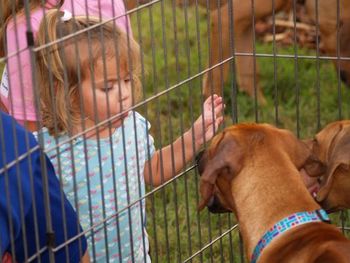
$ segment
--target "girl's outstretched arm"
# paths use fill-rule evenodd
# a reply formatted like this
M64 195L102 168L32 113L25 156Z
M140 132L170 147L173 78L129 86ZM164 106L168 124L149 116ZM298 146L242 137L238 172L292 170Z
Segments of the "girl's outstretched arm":
M222 123L223 119L222 113L224 108L223 99L215 94L212 96L207 98L203 105L203 114L197 119L189 130L171 144L162 148L161 150L156 151L152 158L145 164L144 173L146 183L154 186L158 186L167 181L177 174L180 170L184 168L185 164L192 160L194 156L205 142L210 140L217 131L220 124ZM173 160L172 157L172 150L173 152ZM150 169L149 164L151 167L151 172Z

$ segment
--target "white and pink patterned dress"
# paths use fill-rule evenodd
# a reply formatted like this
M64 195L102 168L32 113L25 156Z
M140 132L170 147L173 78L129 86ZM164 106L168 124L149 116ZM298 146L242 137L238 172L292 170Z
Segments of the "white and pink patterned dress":
M73 141L69 142L69 138L66 134L55 138L49 135L46 128L39 133L43 135L43 147L54 165L57 174L60 178L64 191L72 205L76 208L83 229L88 230L93 227L87 234L90 256L93 262L149 262L148 249L149 245L147 235L145 231L145 202L142 198L145 194L145 186L143 174L145 162L152 157L155 151L154 140L149 134L150 123L137 112L130 112L124 121L124 125L116 129L110 138L96 139L85 139L80 137ZM128 210L128 204L132 204Z

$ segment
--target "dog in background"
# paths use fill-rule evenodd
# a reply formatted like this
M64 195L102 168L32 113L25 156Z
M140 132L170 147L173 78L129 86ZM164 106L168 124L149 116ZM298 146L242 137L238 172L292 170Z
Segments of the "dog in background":
M343 120L330 123L317 134L314 139L306 142L311 146L313 154L322 162L327 166L327 168L320 178L320 188L317 194L316 199L327 211L331 212L343 209L350 209L350 120Z
M125 7L126 7L128 11L129 10L133 9L139 6L140 5L150 2L152 0L124 0Z
M229 0L218 0L220 1L214 0L209 1L205 0L176 0L176 2L177 6L182 7L183 7L187 5L192 5L197 3L202 6L207 8L210 10L214 10L220 8L225 5L228 1Z
M201 175L200 184L200 190L202 199L199 205L199 210L208 205L209 210L222 211L226 209L235 213L238 220L247 257L250 262L269 263L291 262L323 263L341 263L350 262L350 243L335 226L323 222L325 213L308 192L301 178L299 171L304 168L307 173L317 177L324 172L324 166L314 156L306 143L298 139L289 131L276 128L266 124L241 124L227 128L221 133L214 137L210 146L203 154L198 163L198 168ZM309 214L314 214L316 222L298 223L293 226L289 221ZM272 230L276 231L285 231L270 240L264 237ZM289 220L285 230L283 226L276 224ZM270 243L261 250L261 246L267 239Z
M198 3L206 7L209 2L211 28L210 41L209 68L233 55L231 48L231 38L230 27L232 23L234 31L233 34L235 52L240 53L253 53L253 15L255 21L271 16L274 8L275 12L283 11L288 11L291 9L293 0L275 0L273 7L271 1L258 0L254 0L254 14L253 14L252 1L228 0L197 0ZM337 4L338 0L301 0L305 5L309 17L316 22L316 8L315 3L318 2L318 22L322 48L326 55L337 57L337 37L339 34L339 55L342 57L350 57L350 0L339 0L339 19L337 19ZM250 96L254 96L254 87L256 87L258 99L263 103L265 102L263 94L259 85L259 69L257 64L254 72L255 57L251 56L235 56L236 63L237 81L239 88ZM223 85L228 76L229 70L229 63L226 63L221 66L217 67L205 74L203 84L203 90L205 97L213 93L221 94ZM340 77L344 83L350 86L350 60L333 60L336 67L340 72ZM178 0L179 5L185 1L189 4L196 3L196 0ZM230 7L232 7L232 15L230 15Z

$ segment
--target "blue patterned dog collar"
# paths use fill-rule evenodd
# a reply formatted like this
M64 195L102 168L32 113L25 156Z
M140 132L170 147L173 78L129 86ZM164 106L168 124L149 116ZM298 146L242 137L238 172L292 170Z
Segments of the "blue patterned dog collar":
M297 226L308 223L315 222L325 222L329 223L330 220L326 212L322 209L310 212L299 212L291 215L283 219L277 223L265 233L256 246L252 255L251 263L256 263L256 262L262 251L274 238L287 231Z

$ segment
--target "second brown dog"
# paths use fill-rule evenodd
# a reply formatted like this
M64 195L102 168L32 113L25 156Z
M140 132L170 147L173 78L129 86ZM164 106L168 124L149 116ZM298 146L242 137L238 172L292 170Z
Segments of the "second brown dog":
M341 121L337 121L329 124L318 133L313 140L308 141L309 146L310 145L314 155L327 166L327 170L320 176L320 189L316 197L317 201L321 203L324 208L331 212L343 209L350 209L350 130L350 120L345 120Z

